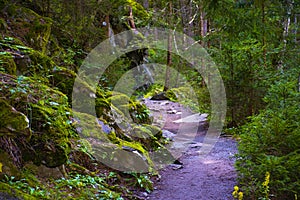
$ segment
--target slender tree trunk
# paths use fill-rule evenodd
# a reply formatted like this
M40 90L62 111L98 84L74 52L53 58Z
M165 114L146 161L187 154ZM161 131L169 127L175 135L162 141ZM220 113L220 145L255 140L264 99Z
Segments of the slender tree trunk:
M294 28L293 32L294 36L294 43L296 46L297 42L297 38L298 26L298 22L297 17L300 15L298 14L294 14Z
M201 43L202 47L205 47L206 45L204 41L204 38L207 34L207 19L205 19L205 15L206 16L204 11L202 7L200 7L200 30L201 40L200 45ZM202 69L205 75L206 72L206 68L204 60L202 63ZM206 85L205 81L205 77L202 77L202 80L201 85L204 86ZM208 80L206 81L209 81L209 73L207 76Z
M288 0L287 2L287 6L286 15L287 15L283 23L283 29L284 27L283 35L284 49L283 47L282 60L285 55L286 50L287 46L287 42L289 34L290 25L291 21L291 15L293 7L294 1L292 0ZM282 70L283 68L283 61L281 60L278 66L278 70Z
M170 31L168 38L168 45L167 58L167 62L166 71L165 80L164 91L167 91L170 87L170 68L172 64L171 49L172 51L172 35ZM171 17L172 19L172 2L169 2L169 24L173 23L172 22Z
M266 45L265 30L265 3L263 0L261 3L262 20L262 26L263 24L262 31L262 38L263 54L264 66L266 67L267 60L266 57Z
M132 10L132 7L129 7L129 12L128 23L131 29L136 29L136 27L134 21Z
M287 38L289 34L289 30L291 21L291 14L293 6L293 1L288 2L290 1L288 1L287 10L287 16L284 23L284 31L283 35L284 43L284 48L286 48L287 42Z
M181 0L179 1L180 5L179 3L180 6L181 20L183 32L185 34L187 34L188 31L187 30L186 23L187 25L187 16L186 9L185 0Z
M188 17L187 15L188 23L188 35L189 37L193 37L194 36L193 31L194 28L193 25L193 1L189 1L189 4L187 8Z
M208 29L208 22L206 18L205 19L206 15L203 9L204 8L200 8L200 30L201 40L201 44L204 48L206 46L204 41L204 37L207 35Z
M109 15L106 15L105 17L105 21L106 27L105 25L106 29L106 35L109 39L110 33L109 32L110 22Z

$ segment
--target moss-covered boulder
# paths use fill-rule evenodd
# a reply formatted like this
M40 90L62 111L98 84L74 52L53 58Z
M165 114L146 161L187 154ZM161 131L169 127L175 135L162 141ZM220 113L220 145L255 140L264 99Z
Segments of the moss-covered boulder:
M83 138L87 138L91 139L93 138L96 140L100 141L105 142L109 141L109 137L113 137L112 134L113 129L107 125L102 121L95 116L90 115L86 113L74 112L74 116L73 121L74 121L74 125L76 128L77 133Z
M127 119L134 122L134 123L145 124L150 124L152 121L150 117L150 112L146 106L133 98L131 98L126 95L119 92L113 92L111 96L109 97L109 101L122 112Z
M51 84L59 89L62 93L66 94L69 100L69 103L71 103L73 88L74 83L76 75L74 71L68 69L63 67L54 66L51 71L51 75L52 75L49 79Z
M29 122L29 120L26 115L16 110L5 101L6 100L0 99L0 105L1 109L0 114L0 119L1 123L0 128L0 137L3 136L19 137L21 136L30 137Z
M90 115L85 113L74 112L74 121L77 131L82 139L89 142L89 146L88 150L96 159L109 167L119 170L128 171L134 171L134 169L141 171L147 171L153 168L153 165L151 160L146 149L140 142L133 140L127 136L121 136L121 132L118 134L116 134L114 128L105 123L95 116ZM123 129L122 134L127 134ZM124 137L128 140L122 140Z
M48 80L48 85L56 87L62 92L68 95L68 97L71 97L71 94L75 77L76 76L74 72L64 67L57 66L57 65L53 59L37 50L27 46L16 38L10 37L4 37L4 39L0 40L0 50L1 48L5 51L0 52L0 62L2 65L0 71L13 75L17 75L32 76L33 74L38 75Z
M145 124L141 125L135 125L130 134L130 136L136 141L138 141L144 145L144 146L147 150L151 150L156 149L159 145L158 141L162 136L162 132L158 127L150 125Z
M5 8L6 13L4 13L12 19L9 24L9 27L12 32L20 38L25 39L27 45L35 49L40 51L44 54L46 53L51 31L52 21L51 19L46 17L42 17L32 10L24 7L13 4L8 3L6 9Z
M9 122L5 123L4 129L9 129L11 132L9 137L14 140L12 143L17 145L21 152L19 156L25 161L33 161L36 165L43 164L49 167L56 167L62 165L67 161L70 150L70 143L69 139L75 136L75 131L71 125L71 121L69 117L71 115L71 111L68 105L68 99L64 94L45 85L38 80L34 80L23 76L16 77L5 74L0 74L0 92L3 100L0 103L3 107L11 110L10 114L5 113L0 116L13 119ZM19 132L25 128L30 128L31 132L30 139L28 134L20 134ZM0 145L5 146L10 146L4 143ZM13 107L19 111L14 111L11 107ZM19 138L17 140L13 139L17 137Z

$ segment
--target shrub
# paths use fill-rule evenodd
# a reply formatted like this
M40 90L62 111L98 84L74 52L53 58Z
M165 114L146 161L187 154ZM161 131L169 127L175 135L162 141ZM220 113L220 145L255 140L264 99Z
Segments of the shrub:
M293 199L299 194L300 188L300 138L300 131L299 127L300 117L300 94L296 91L295 82L280 81L272 86L264 100L268 103L267 108L258 115L251 118L251 122L241 127L241 140L239 144L239 153L237 156L236 167L239 174L239 179L242 189L247 197L253 199L267 199L272 197L276 199ZM266 179L266 173L269 173L268 195L266 195L266 188L264 183Z

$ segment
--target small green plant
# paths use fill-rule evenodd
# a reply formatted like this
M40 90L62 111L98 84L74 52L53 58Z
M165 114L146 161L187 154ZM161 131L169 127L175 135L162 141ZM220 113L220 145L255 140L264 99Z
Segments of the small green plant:
M137 186L144 189L149 193L153 190L153 183L150 179L148 175L144 174L132 173L129 174L133 176L133 179L129 179L127 180L133 181L131 185L136 186Z
M149 109L146 108L140 112L136 113L136 118L142 121L147 118L148 118L150 113Z
M73 197L74 196L86 197L90 199L94 199L94 197L97 197L97 199L116 199L121 200L122 198L119 193L112 191L108 185L105 181L105 177L93 176L77 174L73 175L69 175L71 176L67 178L62 178L54 181L55 187L58 190L64 190L62 191L69 190L73 193Z
M22 191L23 192L39 198L48 199L50 198L50 192L46 190L45 189L45 188L37 186L33 187L31 186L25 178L21 179L17 179L13 176L8 177L10 176L5 175L5 182L11 186L12 186L17 189Z

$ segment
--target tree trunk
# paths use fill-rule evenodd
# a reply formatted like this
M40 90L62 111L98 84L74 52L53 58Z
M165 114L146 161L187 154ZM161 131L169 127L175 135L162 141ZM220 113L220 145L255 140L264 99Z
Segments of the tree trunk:
M266 57L266 45L265 30L265 3L263 0L261 3L262 20L262 26L263 24L262 31L262 38L263 54L264 66L266 67L267 60Z
M207 34L208 30L208 23L206 18L205 17L206 15L202 8L200 8L200 30L201 40L201 44L204 48L205 46L204 38Z
M171 52L172 48L172 35L170 31L168 38L168 45L167 58L167 62L166 71L165 80L164 91L167 91L169 89L170 85L170 69L172 62ZM172 13L172 2L169 2L169 24L171 24L172 20L171 21Z
M135 25L133 16L132 11L132 7L129 7L129 12L128 23L131 29L134 29L132 30L136 29L136 26Z
M287 42L289 34L290 25L291 21L291 15L293 7L294 1L295 0L290 0L292 1L287 1L288 5L287 4L286 17L283 23L284 32L283 30L283 39L284 45L283 49L282 58L284 57L285 55L286 50L287 46ZM282 59L281 60L278 66L278 70L282 70L283 68L283 63Z
M202 7L200 7L200 29L201 41L200 43L203 48L204 46L205 48L206 44L204 40L204 38L207 34L208 29L207 25L208 27L207 19L205 17L206 15ZM206 72L206 68L205 63L206 62L202 61L202 69L205 75ZM202 80L201 85L204 86L206 85L205 81L205 77L202 76ZM208 79L207 81L209 81L209 76L210 76L209 74L207 75Z

